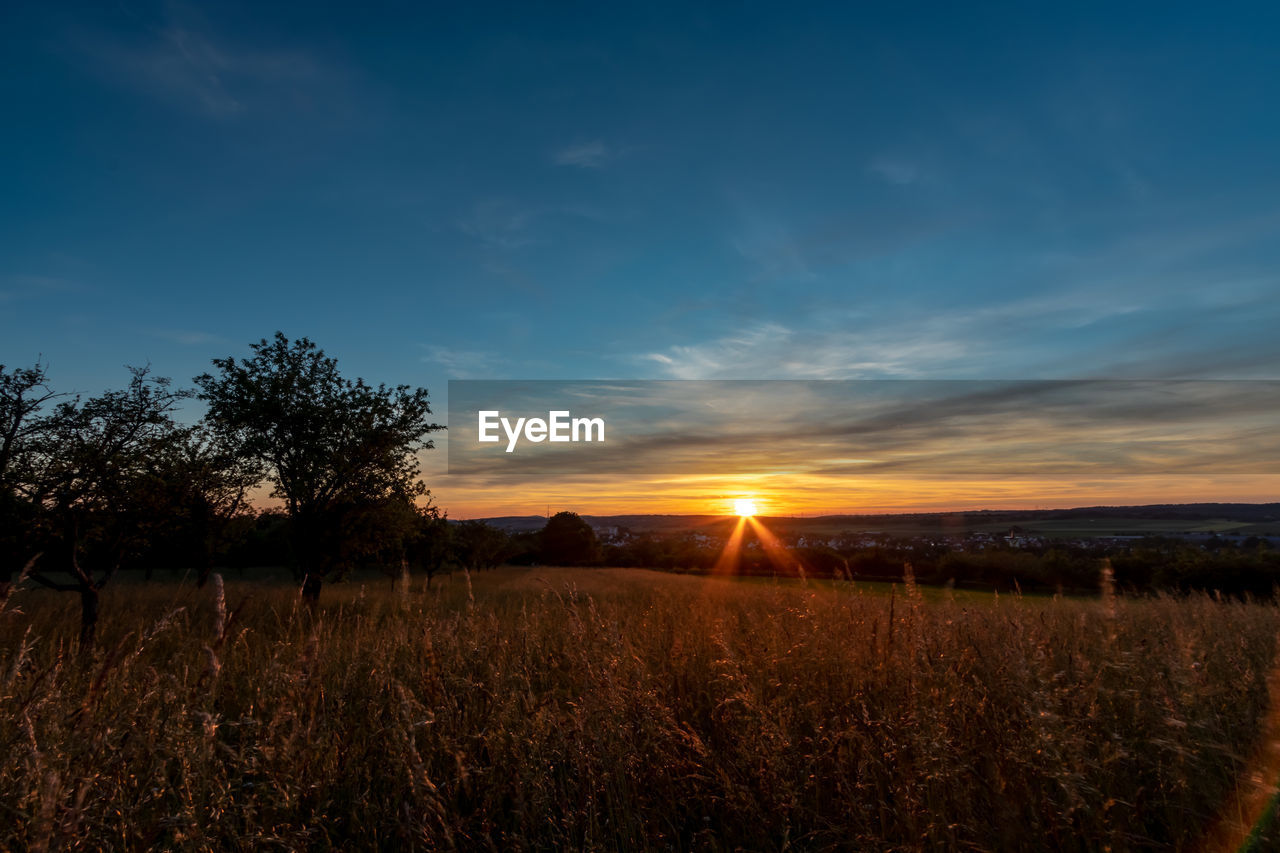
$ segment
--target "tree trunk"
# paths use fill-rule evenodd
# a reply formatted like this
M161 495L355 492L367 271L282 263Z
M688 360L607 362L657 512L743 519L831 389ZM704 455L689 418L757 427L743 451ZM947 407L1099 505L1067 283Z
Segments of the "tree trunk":
M99 613L99 590L91 586L81 585L79 591L81 599L82 612L81 616L80 645L81 649L87 649L93 645L96 626Z
M332 565L329 554L324 553L325 531L321 522L321 516L313 512L297 511L296 515L291 519L289 533L295 564L303 576L301 599L313 612L318 602L324 574Z
M197 533L197 537L201 544L201 550L197 581L197 588L204 588L213 571L215 546L210 517L210 510L206 502L201 501L195 515L195 526Z
M206 549L201 558L197 580L197 588L201 589L205 587L213 571L214 565L213 555L211 549Z

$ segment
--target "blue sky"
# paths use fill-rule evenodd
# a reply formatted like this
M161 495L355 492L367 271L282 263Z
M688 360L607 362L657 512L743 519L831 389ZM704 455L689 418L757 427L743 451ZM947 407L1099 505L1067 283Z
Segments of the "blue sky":
M181 382L275 330L312 337L354 375L425 386L441 399L447 378L858 378L1275 377L1280 338L1280 8L1275 4L690 4L155 4L8 3L0 14L0 115L0 364L29 363L43 353L58 387L94 391L124 382L122 365L146 362Z

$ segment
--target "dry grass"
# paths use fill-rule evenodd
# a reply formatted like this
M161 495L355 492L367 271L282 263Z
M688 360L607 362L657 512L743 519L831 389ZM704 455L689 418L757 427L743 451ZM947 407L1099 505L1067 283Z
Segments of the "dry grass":
M1266 713L1280 611L1272 605L1219 602L1209 598L1094 601L1010 598L925 601L915 590L887 595L665 576L636 570L501 570L403 594L384 583L327 588L318 618L296 607L292 588L228 582L221 615L215 590L160 584L108 589L97 657L82 665L74 655L75 603L44 592L22 591L0 617L0 847L14 849L116 848L243 849L752 849L1179 849L1193 847L1233 788Z

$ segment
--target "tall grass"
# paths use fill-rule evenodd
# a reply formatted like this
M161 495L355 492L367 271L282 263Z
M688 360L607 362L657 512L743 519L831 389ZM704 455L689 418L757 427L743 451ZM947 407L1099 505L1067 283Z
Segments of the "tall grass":
M381 849L1182 849L1195 844L1231 791L1266 714L1280 613L1273 605L1188 598L1081 600L1009 597L924 600L916 588L895 596L733 582L625 571L502 570L403 595L384 584L330 588L317 615L297 607L293 589L232 582L209 589L156 585L107 589L98 653L86 665L73 652L75 618L57 595L24 590L0 620L0 848Z

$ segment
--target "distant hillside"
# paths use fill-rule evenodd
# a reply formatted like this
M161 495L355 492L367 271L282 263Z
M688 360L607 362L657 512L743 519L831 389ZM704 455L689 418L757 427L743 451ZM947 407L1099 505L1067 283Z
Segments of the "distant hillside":
M678 531L722 524L727 516L697 515L622 515L608 516L582 515L583 519L596 529L618 527L638 532ZM505 516L480 519L486 523L512 533L541 530L548 520L545 516Z
M955 512L832 515L803 517L762 517L772 529L830 535L846 532L880 532L913 535L997 531L1016 526L1031 532L1060 536L1232 533L1243 535L1280 535L1280 503L1251 504L1237 503L1198 503L1131 506L1098 506L1048 510L982 510ZM633 532L671 533L724 527L732 517L709 515L582 515L595 529L624 528ZM546 524L545 516L498 516L480 520L512 533L538 531Z
M1280 520L1280 503L1251 504L1231 503L1196 503L1192 504L1162 504L1126 507L1095 506L1054 511L1046 514L1046 518L1074 518L1084 516L1121 516L1129 518L1196 519L1226 518L1237 521L1262 522L1272 522Z

